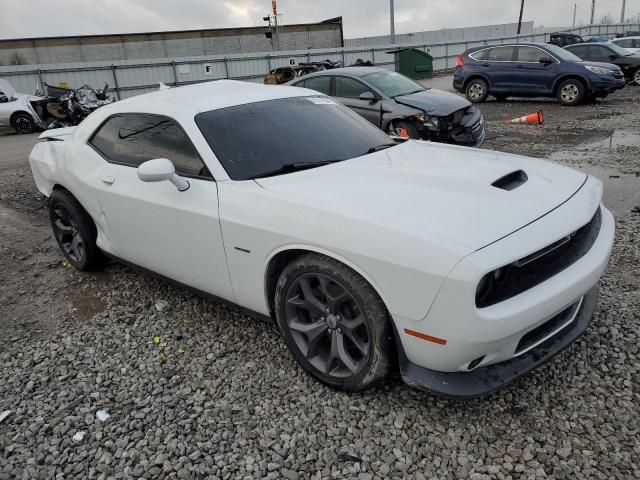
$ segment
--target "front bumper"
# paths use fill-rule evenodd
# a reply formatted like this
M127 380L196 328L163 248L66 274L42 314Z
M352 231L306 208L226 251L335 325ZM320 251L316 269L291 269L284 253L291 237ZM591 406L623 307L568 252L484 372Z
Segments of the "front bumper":
M583 334L591 322L598 298L599 284L584 295L578 311L571 323L549 339L523 354L510 360L480 368L467 372L444 372L432 370L417 365L408 360L400 343L399 347L400 369L403 380L409 385L428 392L450 397L469 398L487 395L496 391L511 383L552 358L567 348Z
M619 77L607 76L602 75L601 78L596 79L591 81L591 93L595 95L602 94L608 94L623 88L626 84L624 77L621 74Z

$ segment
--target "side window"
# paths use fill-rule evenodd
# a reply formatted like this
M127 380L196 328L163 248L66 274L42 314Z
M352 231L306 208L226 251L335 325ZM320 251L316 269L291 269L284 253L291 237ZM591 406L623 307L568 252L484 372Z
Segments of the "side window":
M492 49L487 60L492 61L512 61L513 47L497 47Z
M370 91L370 89L361 82L351 78L346 77L336 76L335 79L335 92L336 97L351 98L358 98L363 93Z
M5 92L0 91L0 103L6 103L8 102L8 98L7 97L4 93Z
M531 47L518 47L517 60L521 62L540 62L540 60L545 59L550 61L554 61L547 53L537 48Z
M474 53L470 54L470 57L476 60L481 61L487 60L492 49L485 49Z
M145 161L158 158L167 158L173 162L178 174L186 176L198 176L212 178L189 138L176 121L165 116L146 114L127 114L113 116L106 121L91 138L90 144L102 154L108 162L137 167Z
M599 60L609 60L609 57L613 52L604 47L600 46L595 46L593 45L589 47L589 58Z
M308 78L304 83L304 87L317 91L326 95L330 95L331 77L329 76L319 76L317 77Z
M632 39L622 39L615 42L617 45L623 48L632 48L633 43Z
M570 49L570 52L583 59L588 55L587 52L587 47L583 46L578 46L580 47L575 47Z

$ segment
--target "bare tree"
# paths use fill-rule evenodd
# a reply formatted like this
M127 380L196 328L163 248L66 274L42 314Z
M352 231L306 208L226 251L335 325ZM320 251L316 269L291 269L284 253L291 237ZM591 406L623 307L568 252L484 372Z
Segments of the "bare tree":
M25 57L15 50L9 57L9 64L12 65L26 65L27 63Z
M606 25L613 24L614 22L614 20L611 14L609 13L603 16L602 16L599 22L601 24Z

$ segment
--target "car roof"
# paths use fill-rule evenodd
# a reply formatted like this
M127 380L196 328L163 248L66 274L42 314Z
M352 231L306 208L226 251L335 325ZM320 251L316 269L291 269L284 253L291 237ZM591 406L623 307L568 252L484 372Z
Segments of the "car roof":
M640 36L636 35L631 35L633 36L628 36L616 38L611 40L611 42L614 42L622 40L631 39L640 39Z
M519 43L512 43L498 44L486 45L474 47L469 49L469 51L476 51L490 48L503 47L529 46L543 48L550 46L548 44L539 42L521 42Z
M347 67L325 70L318 71L305 75L300 78L302 79L314 76L329 75L343 75L357 77L361 77L368 74L382 71L389 72L389 70L382 67L377 67L356 66L352 67ZM300 79L296 79L298 82Z
M102 108L111 110L111 113L121 113L135 110L149 104L157 105L162 104L168 106L173 110L177 108L186 108L196 113L209 111L244 104L276 99L304 96L322 95L316 92L301 88L276 85L265 85L256 83L231 80L216 80L208 82L160 90L115 102Z
M581 46L590 45L609 45L612 43L609 41L605 42L586 42L575 44L569 45L564 48Z

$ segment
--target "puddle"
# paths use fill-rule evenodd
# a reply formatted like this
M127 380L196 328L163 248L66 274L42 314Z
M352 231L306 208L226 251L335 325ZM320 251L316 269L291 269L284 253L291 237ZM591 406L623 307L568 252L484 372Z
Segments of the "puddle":
M615 130L606 137L594 138L571 149L553 152L548 158L565 163L570 163L575 168L579 169L600 179L604 185L604 204L616 214L621 215L628 213L635 207L640 205L640 176L633 172L622 173L615 168L617 157L621 154L628 157L628 149L640 149L640 132L625 130ZM617 149L617 155L613 155Z
M637 206L640 206L640 178L634 174L624 174L612 169L607 169L590 165L576 165L577 168L600 179L604 185L604 204L617 215L623 215L628 213Z
M610 135L602 140L587 142L579 147L581 148L594 149L598 148L613 149L620 147L640 147L640 132L620 130L616 130Z
M80 320L88 320L97 314L104 311L106 307L106 303L95 294L96 293L85 291L79 291L72 297L73 313L74 317Z

